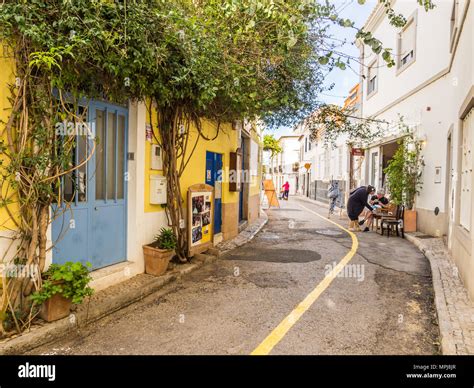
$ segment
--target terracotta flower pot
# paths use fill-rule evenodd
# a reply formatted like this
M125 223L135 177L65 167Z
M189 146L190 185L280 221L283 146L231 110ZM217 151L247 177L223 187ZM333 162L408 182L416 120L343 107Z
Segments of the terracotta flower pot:
M144 245L143 249L145 261L145 272L155 276L159 276L166 272L169 262L174 254L174 250L170 250L160 249L153 246L153 243L148 245Z
M409 210L405 209L404 214L404 232L416 232L417 230L417 214L416 210Z
M70 313L70 309L72 304L71 300L66 298L60 294L55 294L50 298L43 303L39 314L42 319L48 322L55 321L67 317Z

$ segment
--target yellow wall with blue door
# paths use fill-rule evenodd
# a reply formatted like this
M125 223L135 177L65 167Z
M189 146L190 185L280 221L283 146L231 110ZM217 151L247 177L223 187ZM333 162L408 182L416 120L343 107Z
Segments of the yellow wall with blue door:
M182 199L187 199L187 191L189 186L200 183L205 183L206 179L206 153L207 151L223 154L223 168L225 175L223 175L222 194L222 203L237 203L239 199L238 193L229 191L229 156L230 152L235 152L237 148L237 131L233 130L231 124L222 124L219 129L219 133L216 139L212 140L207 140L200 138L189 162L181 178ZM152 142L146 141L145 153L145 212L155 212L164 210L161 205L154 205L150 204L150 175L162 175L163 171L151 170L151 144L156 142L154 138ZM202 131L203 135L211 139L215 137L217 132L217 126L213 123L203 120L202 125ZM198 131L192 127L188 147L188 157L198 137ZM153 125L155 132L157 132L154 121ZM149 117L147 117L147 124L149 124Z

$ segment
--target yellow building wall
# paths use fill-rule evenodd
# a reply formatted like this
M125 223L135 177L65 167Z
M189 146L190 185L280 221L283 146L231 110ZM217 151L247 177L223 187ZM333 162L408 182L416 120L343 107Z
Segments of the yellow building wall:
M251 177L250 189L249 189L251 197L256 195L260 195L261 191L262 164L262 146L260 137L254 128L251 134L251 139L256 142L259 146L258 155L258 162L257 175Z
M213 140L207 140L200 138L189 162L181 178L182 198L186 200L189 186L200 183L205 183L206 153L208 151L223 154L223 166L222 203L236 203L239 199L238 193L229 191L229 153L237 150L237 131L233 130L231 124L221 124L217 138ZM153 170L150 168L151 164L151 145L157 143L154 138L152 141L146 141L145 152L145 212L154 212L165 210L161 205L154 205L150 204L150 175L163 175L163 171ZM204 136L212 139L216 136L217 130L216 124L203 120L202 125L202 132ZM189 137L187 159L199 135L195 128L191 128L190 139ZM156 133L156 124L154 121L153 125ZM147 117L147 124L149 124L149 117Z
M14 84L14 64L12 59L3 56L3 45L0 41L0 122L0 139L6 142L6 134L4 133L5 123L9 119L11 105L9 101L10 93L8 85ZM3 206L0 206L0 230L10 230L15 228L14 222L11 219L6 210ZM4 165L8 164L8 159L0 151L0 162ZM17 208L14 203L8 206L12 214L17 214ZM7 194L5 185L2 185L2 196L4 199Z
M237 139L237 131L233 130L231 124L221 124L218 137L214 140L210 141L200 138L198 144L188 165L181 179L181 184L183 197L185 198L189 186L199 183L205 183L206 165L206 152L208 151L222 154L223 168L224 173L222 177L223 182L222 187L222 203L236 203L239 199L239 193L229 191L229 166L230 152L235 152L238 146ZM217 129L215 124L203 120L202 127L203 135L209 138L213 138L216 134ZM194 144L198 135L197 130L191 131L190 144Z

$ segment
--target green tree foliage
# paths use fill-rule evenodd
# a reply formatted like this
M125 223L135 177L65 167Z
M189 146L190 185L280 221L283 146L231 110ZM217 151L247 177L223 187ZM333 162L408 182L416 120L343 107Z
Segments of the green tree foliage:
M182 260L186 260L186 233L179 227L185 216L179 180L197 144L190 144L189 134L193 129L199 131L198 141L217 137L222 123L259 118L271 126L295 124L319 106L318 97L327 69L348 67L348 59L339 54L328 30L333 24L345 28L356 28L350 20L339 17L333 4L311 0L115 0L3 0L0 4L0 40L8 45L14 62L17 81L10 87L11 115L1 129L0 138L9 140L0 144L6 162L1 168L0 205L7 208L18 232L16 237L21 241L15 254L17 262L37 265L43 270L48 246L47 226L58 214L50 215L51 203L65 203L59 189L61 178L78 170L70 161L75 145L75 136L58 136L53 129L56 122L66 120L82 122L86 116L78 113L79 100L95 98L123 103L130 99L147 101L150 117L156 108L158 124L153 132L163 147L163 162L168 184L167 214L177 240L176 252ZM13 280L7 284L0 303L0 312L16 307L39 283ZM215 124L216 134L202 133L201 122L204 117ZM358 35L377 52L382 44L369 35ZM12 214L8 205L14 202L18 205L19 215ZM16 322L18 332L28 322ZM383 59L389 63L391 55L384 53ZM387 0L387 13L392 9ZM91 155L79 163L84 165Z
M263 140L263 150L268 151L270 151L271 155L271 158L282 152L282 148L280 144L273 134L265 134Z
M420 142L416 140L414 135L410 129L400 120L400 130L405 136L398 142L399 146L393 157L389 162L384 172L387 176L387 180L392 200L398 205L403 204L409 209L413 208L416 196L420 191L422 187L422 176L424 164L421 152L423 147Z

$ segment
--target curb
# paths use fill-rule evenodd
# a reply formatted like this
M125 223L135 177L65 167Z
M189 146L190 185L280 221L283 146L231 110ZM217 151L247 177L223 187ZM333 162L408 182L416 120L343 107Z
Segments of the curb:
M39 347L60 339L72 332L78 331L85 326L120 310L160 290L169 283L178 286L175 281L209 263L216 261L220 255L247 243L259 232L268 221L268 215L261 209L261 216L233 239L224 242L217 245L216 249L211 249L208 254L196 254L191 263L181 265L159 277L143 274L137 275L125 281L111 286L98 292L91 297L90 301L78 306L76 310L67 317L51 323L34 324L27 332L0 341L0 355L15 355L25 353Z
M90 301L78 306L76 311L72 313L67 317L51 323L32 325L29 331L17 336L6 339L0 342L0 355L10 355L21 354L64 337L68 334L78 330L87 325L143 299L173 282L177 285L175 281L187 274L196 270L204 265L215 261L218 257L202 254L193 262L184 264L164 275L157 277L145 274L139 274L129 279L98 292L91 297Z
M435 302L438 319L438 324L440 332L441 344L441 351L443 355L457 355L453 334L453 329L451 325L442 283L440 271L436 258L432 251L427 248L419 239L412 235L406 233L405 238L416 246L425 256L429 260L432 274L432 279L435 297Z

